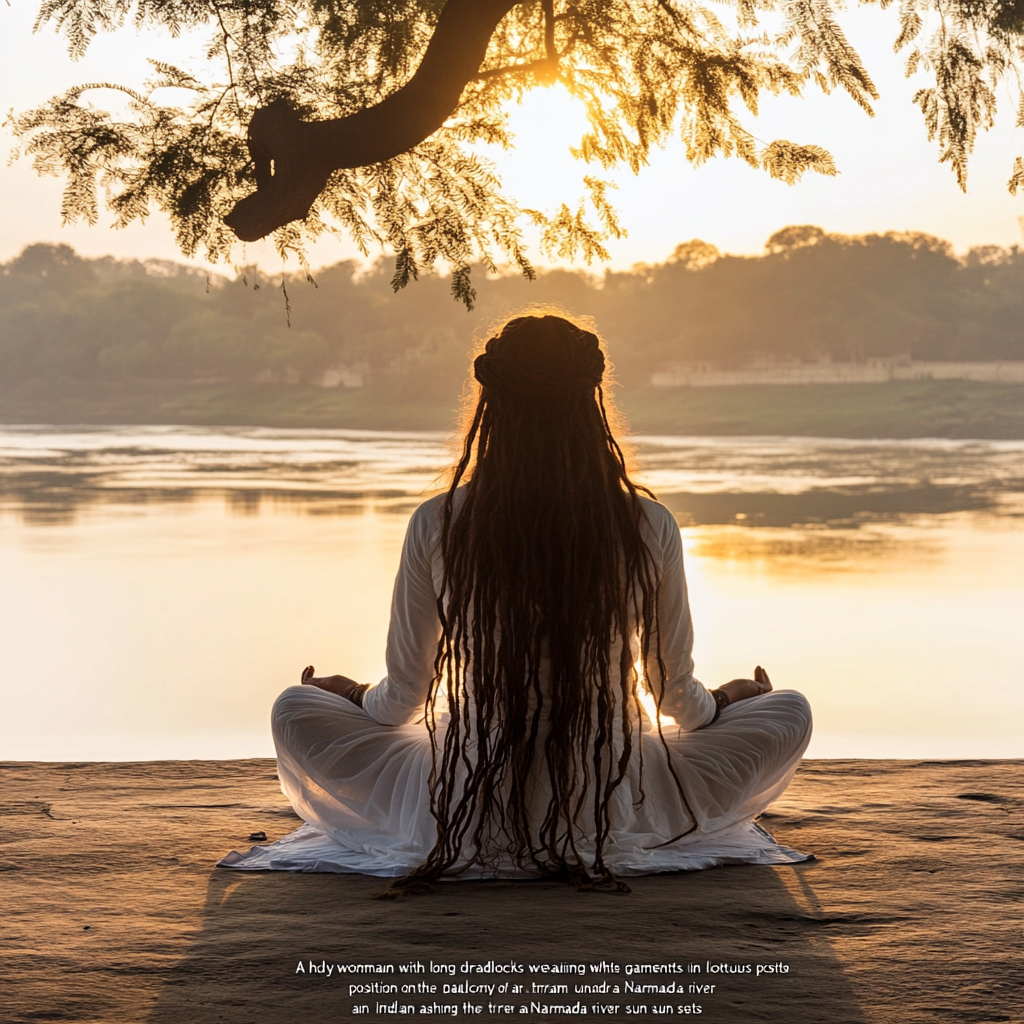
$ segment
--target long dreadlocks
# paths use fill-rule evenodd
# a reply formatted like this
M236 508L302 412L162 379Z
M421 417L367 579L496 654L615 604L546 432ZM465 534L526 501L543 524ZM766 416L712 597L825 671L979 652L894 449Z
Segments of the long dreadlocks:
M486 865L509 853L519 866L575 881L578 886L609 885L626 890L604 863L603 848L612 826L610 804L636 749L639 757L640 674L650 682L659 709L666 675L657 625L658 570L642 535L643 507L609 423L602 386L605 360L597 337L561 316L521 316L508 321L473 364L481 391L443 507L441 529L443 580L438 606L442 628L427 705L427 724L435 754L429 789L439 837L423 864L395 888L415 889L463 861ZM437 708L446 697L450 719L445 727Z

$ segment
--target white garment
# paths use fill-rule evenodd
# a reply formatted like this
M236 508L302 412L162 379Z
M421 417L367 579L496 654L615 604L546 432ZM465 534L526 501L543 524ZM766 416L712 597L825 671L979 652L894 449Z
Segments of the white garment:
M441 495L422 504L411 517L394 592L387 646L387 677L364 693L363 706L313 686L291 686L276 700L272 720L282 789L306 824L278 842L226 855L219 866L252 870L329 871L400 877L422 863L436 840L436 824L430 813L428 782L433 754L422 714L441 632L437 607L442 571L439 553ZM802 694L780 690L728 706L712 726L715 700L692 674L692 633L679 530L671 513L657 502L642 498L646 515L644 537L660 572L659 613L663 659L668 672L662 710L678 723L664 730L674 766L698 822L697 830L671 843L692 825L671 774L668 756L647 718L641 724L643 801L637 741L627 777L614 793L610 809L612 829L602 849L606 866L621 876L701 868L730 863L778 864L805 860L807 856L779 845L752 820L785 790L810 739L811 712ZM460 877L518 877L530 875L506 857L496 868L474 865Z

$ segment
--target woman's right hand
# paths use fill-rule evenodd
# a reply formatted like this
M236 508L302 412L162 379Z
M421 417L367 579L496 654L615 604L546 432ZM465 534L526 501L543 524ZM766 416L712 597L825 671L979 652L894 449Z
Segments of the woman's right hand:
M724 684L718 688L728 696L730 704L769 692L773 689L767 673L761 666L756 666L753 679L737 678Z

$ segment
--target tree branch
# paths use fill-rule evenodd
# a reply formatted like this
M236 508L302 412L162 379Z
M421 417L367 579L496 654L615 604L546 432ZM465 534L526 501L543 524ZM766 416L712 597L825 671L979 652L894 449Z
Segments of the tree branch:
M248 147L255 166L257 192L239 201L224 221L242 241L255 241L293 220L304 219L334 170L376 164L408 151L438 130L457 107L465 86L476 77L494 29L519 0L447 0L420 65L410 80L400 89L376 105L342 118L304 123L284 100L277 100L253 113L248 130Z
M508 65L479 72L474 76L476 80L482 81L501 76L519 74L528 72L541 75L547 72L550 67L550 62L546 57L523 63Z
M558 57L557 51L555 47L555 25L554 4L553 0L542 0L542 8L545 25L545 50L547 58L552 64L557 65Z

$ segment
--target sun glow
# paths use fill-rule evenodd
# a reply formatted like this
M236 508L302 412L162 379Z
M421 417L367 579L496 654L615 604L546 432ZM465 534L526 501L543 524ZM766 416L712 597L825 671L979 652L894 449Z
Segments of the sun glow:
M634 667L637 674L637 696L645 714L652 724L659 722L662 729L679 726L676 720L671 716L664 714L658 714L655 696L649 687L643 672L642 662L638 659L635 663Z

